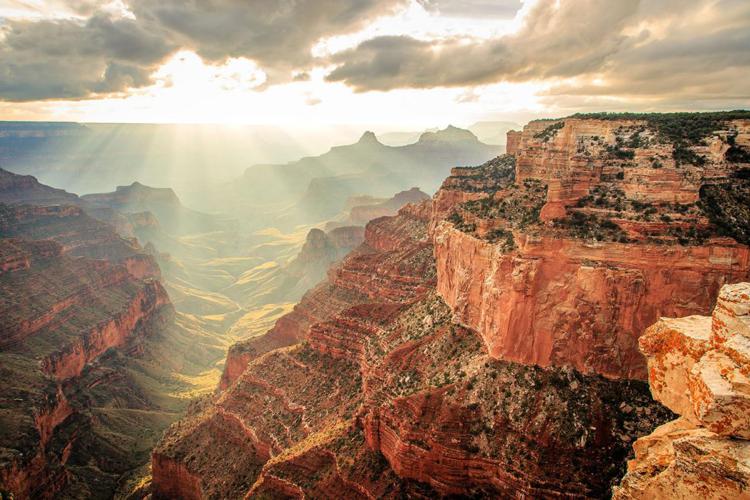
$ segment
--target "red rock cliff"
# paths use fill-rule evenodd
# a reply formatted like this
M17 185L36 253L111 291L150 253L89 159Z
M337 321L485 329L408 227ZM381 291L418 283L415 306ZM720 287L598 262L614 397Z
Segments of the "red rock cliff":
M147 327L166 309L171 307L166 293L158 281L137 279L122 266L105 261L67 255L60 244L50 240L34 241L0 238L0 254L4 263L0 278L0 294L4 298L0 307L0 369L4 382L0 396L6 403L0 419L0 446L4 451L4 459L0 467L0 490L10 492L18 498L53 498L72 480L66 462L71 452L69 445L81 424L74 423L87 409L69 402L70 394L81 395L86 388L77 386L77 377L109 349L126 346L149 331ZM70 423L62 434L58 429L66 423Z
M436 196L433 225L439 292L462 323L480 332L492 356L530 364L572 366L582 371L624 378L646 379L645 360L637 349L637 339L644 328L663 315L683 315L709 312L720 285L748 279L750 254L741 234L729 239L720 219L709 207L704 188L731 191L732 177L744 164L727 160L729 137L747 137L749 128L747 121L729 121L704 144L691 149L702 165L678 164L672 155L675 144L657 137L657 132L641 121L566 119L552 122L531 122L521 134L515 156L493 161L478 169L456 169Z
M484 494L497 497L522 492L530 496L602 496L618 475L631 441L665 420L665 412L649 400L644 384L615 382L558 369L545 370L491 359L476 332L452 324L450 310L435 293L434 253L427 237L428 204L404 208L398 217L378 219L368 225L365 244L330 273L327 287L311 292L285 320L294 325L303 342L270 351L251 353L236 369L225 390L194 408L187 419L171 427L153 454L154 494L159 498L195 495L197 483L200 497L259 497L282 494L356 498ZM343 291L336 310L327 309L324 316L309 314L312 297L324 297L333 290ZM279 324L268 335L278 335Z

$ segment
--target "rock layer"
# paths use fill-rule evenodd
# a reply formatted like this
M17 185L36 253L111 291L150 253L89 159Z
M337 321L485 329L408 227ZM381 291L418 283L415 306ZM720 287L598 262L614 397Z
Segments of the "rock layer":
M0 490L11 492L19 498L36 497L46 498L55 496L70 479L65 467L70 451L66 445L67 433L74 432L79 414L69 400L70 394L80 391L75 380L88 367L110 349L132 343L138 336L145 335L160 315L171 307L166 293L157 280L138 280L122 266L105 261L67 255L58 243L48 240L30 242L16 239L0 239L0 256L12 255L14 261L24 265L3 266L5 270L0 275L0 291L3 301L0 311L0 372L5 383L2 392L2 399L9 402L0 416L0 448L3 460L0 469ZM58 430L66 422L66 431Z
M476 168L455 168L435 198L432 227L440 293L463 324L479 331L493 357L546 366L573 366L580 371L612 377L646 379L645 359L638 353L637 340L641 332L659 317L709 313L720 286L750 277L750 251L742 235L743 218L733 217L734 228L725 227L721 213L727 210L737 213L728 197L721 207L705 196L707 186L726 193L736 184L749 193L750 185L739 179L748 164L734 161L726 152L732 147L747 147L750 125L747 120L721 121L703 142L683 150L694 156L696 164L679 163L674 151L686 147L662 135L648 120L574 119L532 122L520 133L510 133L511 156L501 157Z
M659 427L650 435L640 439L634 445L636 457L628 463L628 472L614 496L618 499L655 498L750 498L750 412L748 388L750 365L748 327L750 323L750 282L722 287L712 317L691 317L678 320L662 319L646 331L640 342L641 348L648 358L651 388L654 396L680 415L679 419Z
M666 411L651 401L643 383L611 381L554 368L545 370L490 358L476 332L451 323L451 310L436 296L434 258L427 234L429 204L406 207L397 217L377 219L367 226L365 243L329 273L329 281L306 295L302 302L267 335L262 350L256 341L241 362L230 352L223 391L193 409L187 419L171 427L153 454L154 494L159 498L196 495L206 498L276 495L302 496L397 497L405 495L431 498L449 494L502 496L521 492L531 496L604 496L621 472L630 442L668 418ZM289 347L264 350L285 326L294 330ZM330 304L333 291L340 293L336 309L319 310L318 303Z

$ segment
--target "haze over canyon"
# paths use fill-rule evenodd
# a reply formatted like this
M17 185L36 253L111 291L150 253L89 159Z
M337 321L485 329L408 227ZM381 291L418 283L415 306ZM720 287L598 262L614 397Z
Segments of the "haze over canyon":
M0 0L0 499L464 498L750 499L750 45L750 4L745 1L456 0L294 1Z

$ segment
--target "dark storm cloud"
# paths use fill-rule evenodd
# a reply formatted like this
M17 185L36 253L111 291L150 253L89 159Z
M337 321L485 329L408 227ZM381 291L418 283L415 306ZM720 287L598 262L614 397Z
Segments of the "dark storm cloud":
M504 81L521 81L597 75L605 78L607 85L578 88L557 88L555 92L589 94L649 94L682 92L686 95L737 92L747 97L750 91L744 90L750 65L750 2L737 0L680 2L672 0L653 2L630 0L562 0L558 9L554 2L540 1L529 11L519 32L493 40L444 39L423 41L408 37L381 37L366 41L355 48L335 55L331 62L338 65L328 76L328 80L343 82L358 91L461 86L467 86Z
M93 94L117 92L150 84L150 75L175 47L133 20L125 19L113 20L103 16L94 16L84 23L73 20L10 21L3 27L4 37L0 43L0 98L10 101L22 101L61 98L72 99L83 98Z

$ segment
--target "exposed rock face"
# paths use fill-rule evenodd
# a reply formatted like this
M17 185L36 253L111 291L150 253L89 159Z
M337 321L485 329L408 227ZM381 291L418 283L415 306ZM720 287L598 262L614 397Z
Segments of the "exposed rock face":
M506 138L506 154L513 155L517 154L522 135L522 132L513 130L508 131Z
M571 365L581 371L615 377L646 379L646 364L637 347L637 337L659 317L707 313L713 307L713 298L721 285L749 278L750 253L742 232L741 198L729 196L708 199L706 186L724 193L750 192L740 174L748 163L736 162L726 154L731 147L747 148L750 125L747 120L727 120L709 132L705 145L684 146L661 134L650 122L633 120L567 119L529 123L521 134L508 139L515 156L501 157L476 169L456 168L436 196L432 223L438 274L438 290L462 323L480 332L492 356L525 363L562 366ZM734 228L723 227L732 212ZM692 154L697 165L680 160Z
M748 393L750 366L750 282L722 287L712 317L689 317L678 320L662 319L646 331L640 342L644 354L648 357L649 377L653 395L682 417L660 427L634 444L636 458L628 463L628 472L614 496L619 499L640 498L750 498L750 397Z
M110 348L127 346L139 336L146 334L160 315L171 310L168 297L158 281L137 279L123 265L66 254L60 244L50 240L32 241L1 238L0 253L4 262L0 276L0 294L3 298L0 308L0 374L4 382L0 397L6 402L0 415L2 462L0 466L0 490L11 492L19 498L55 496L71 478L66 468L72 440L70 433L87 432L77 415L80 410L69 402L70 394L79 394L76 378ZM59 431L64 422L65 430Z
M249 361L266 352L297 343L306 338L310 326L328 319L353 304L362 302L369 296L373 297L382 296L395 300L414 295L416 285L424 280L420 274L426 270L420 266L410 268L402 265L402 261L416 254L425 255L431 252L426 238L425 221L408 212L402 217L394 219L384 218L369 224L365 232L365 242L339 265L329 270L329 279L306 293L291 313L281 318L269 332L260 337L236 344L229 351L220 387L225 389L241 374ZM372 263L376 263L381 266L377 269Z
M522 492L531 496L604 496L621 471L631 441L667 419L668 413L649 399L644 383L611 381L560 369L541 369L491 359L476 332L451 324L451 312L435 293L434 259L427 232L430 203L405 207L397 217L377 219L367 226L365 243L329 273L329 281L306 295L298 307L261 340L230 351L221 393L195 407L186 420L171 427L153 455L155 497L194 496L198 483L200 496L209 498L272 495L341 496L357 498L480 494L498 496ZM268 352L284 330L295 332L284 339L298 344Z
M584 372L594 372L613 377L646 379L645 363L637 348L638 332L663 314L689 314L709 310L714 302L710 295L724 283L748 278L749 249L732 244L717 243L712 247L675 247L612 243L600 244L545 237L518 235L515 251L508 252L501 246L467 234L444 222L435 231L436 253L438 265L438 289L462 323L481 332L491 354L498 358L545 366L570 364Z
M268 334L231 349L220 391L195 406L184 421L171 427L153 454L155 497L324 497L381 498L457 496L547 498L607 498L622 476L632 443L675 417L673 413L650 397L646 384L646 362L636 348L641 329L669 310L691 315L712 309L713 301L705 292L748 277L748 248L736 221L744 220L741 155L728 155L732 147L748 147L748 123L720 119L705 145L675 139L650 121L576 119L532 124L510 144L515 155L496 158L477 168L455 168L431 203L404 206L397 216L377 219L366 225L365 243L329 272L328 280L309 292L291 314L282 318ZM695 358L691 374L704 382L686 384L702 403L692 408L695 418L720 432L742 435L742 400L724 397L728 383L740 396L744 372L719 380L744 349L738 338L729 334L721 357L701 352L701 335L674 340ZM740 447L720 447L721 464L701 463L692 470L720 475L745 453ZM715 445L700 435L685 447L654 447L688 462ZM740 325L742 307L727 299L722 324ZM669 383L685 374L684 368L662 378ZM680 401L682 390L663 390L672 400ZM705 187L714 186L722 195L707 196ZM650 193L645 183L663 183Z
M0 238L50 239L60 243L64 252L71 255L99 259L106 259L122 264L137 278L158 278L161 273L154 258L146 253L135 240L126 239L118 235L111 226L86 214L82 208L70 205L58 206L10 205L0 204Z
M351 208L349 216L349 222L358 225L363 225L372 220L380 217L396 215L397 211L406 204L415 203L419 203L430 198L427 194L423 193L419 188L415 187L407 191L399 192L390 199L380 203L355 206Z

